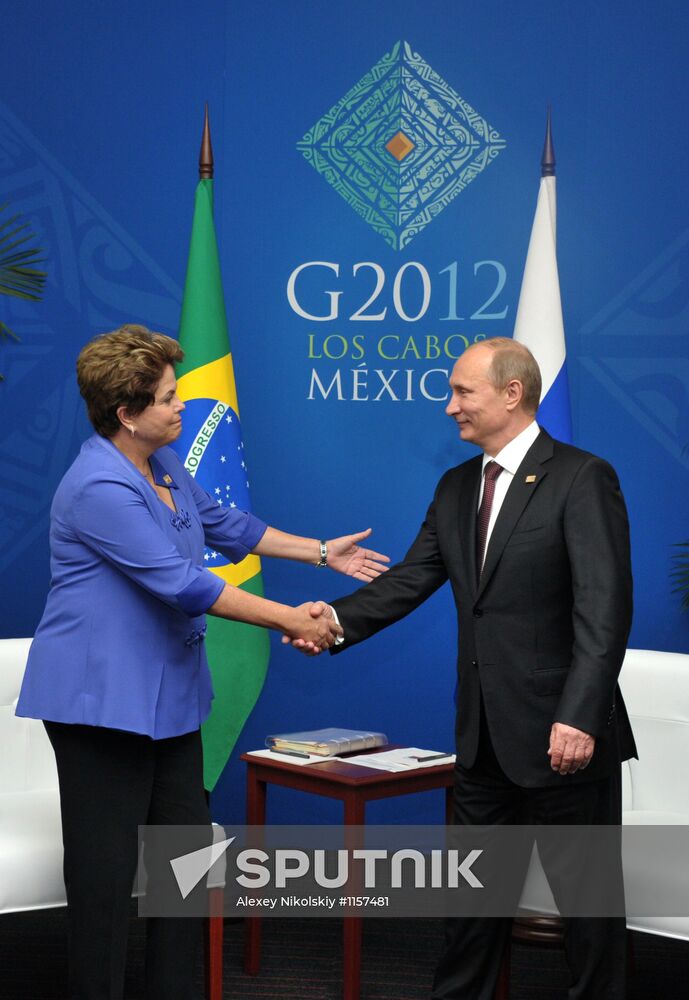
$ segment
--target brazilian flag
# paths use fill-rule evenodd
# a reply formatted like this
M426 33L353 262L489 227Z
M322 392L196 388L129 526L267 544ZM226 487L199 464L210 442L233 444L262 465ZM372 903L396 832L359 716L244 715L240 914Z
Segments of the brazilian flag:
M189 471L218 504L250 510L248 469L244 451L213 216L213 180L205 179L198 182L179 337L185 356L177 368L178 394L186 404L182 434L174 446ZM246 624L208 616L206 646L215 693L212 711L202 730L204 750L204 780L207 789L213 790L263 686L269 657L269 639L267 631ZM260 559L252 554L235 566L219 553L207 548L204 555L205 566L227 583L263 597Z

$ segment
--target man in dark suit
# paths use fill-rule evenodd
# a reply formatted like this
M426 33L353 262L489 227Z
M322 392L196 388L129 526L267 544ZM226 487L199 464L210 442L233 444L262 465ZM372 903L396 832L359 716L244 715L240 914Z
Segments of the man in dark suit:
M604 460L554 440L534 422L541 391L540 370L528 349L511 339L495 338L470 347L457 361L450 380L452 395L446 413L457 422L461 439L476 444L484 453L445 473L417 537L404 559L368 586L332 604L344 631L344 642L330 651L338 653L407 615L449 578L457 607L459 636L456 748L455 819L462 824L546 823L551 824L615 824L621 822L620 761L635 755L634 740L617 684L631 621L632 593L627 515L615 472ZM510 921L491 919L459 919L448 922L446 947L435 976L433 1000L492 1000ZM624 997L624 918L565 920L565 950L573 976L568 1000L610 1000Z

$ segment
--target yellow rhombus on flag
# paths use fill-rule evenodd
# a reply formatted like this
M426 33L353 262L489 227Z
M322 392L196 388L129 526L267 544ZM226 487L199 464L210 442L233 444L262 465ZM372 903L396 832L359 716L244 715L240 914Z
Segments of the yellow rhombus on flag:
M213 216L213 180L207 178L198 182L179 335L185 358L177 367L178 394L186 404L184 441L202 436L203 446L195 449L195 455L178 441L178 451L187 468L219 503L249 510L249 485L239 419L239 413ZM239 735L262 689L269 657L269 638L266 630L242 623L208 616L206 646L215 694L211 714L202 727L205 787L212 790L224 768ZM235 566L219 553L206 550L205 565L227 583L263 597L260 559L252 554Z

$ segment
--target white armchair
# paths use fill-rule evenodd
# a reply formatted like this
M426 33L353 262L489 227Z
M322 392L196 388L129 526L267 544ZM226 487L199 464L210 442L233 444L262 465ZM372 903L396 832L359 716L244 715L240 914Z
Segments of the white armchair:
M639 759L626 762L623 766L623 825L689 825L689 785L686 768L689 757L689 655L680 653L627 649L620 679L620 683L637 744ZM519 909L553 915L558 912L540 863L534 854L527 876ZM689 940L689 912L683 916L629 916L627 923L630 930ZM671 884L679 878L686 880L686 897L689 901L689 872L668 864L663 872L661 859L653 874ZM638 875L625 867L625 884L633 889Z
M621 685L638 747L639 759L626 762L623 768L623 824L628 825L689 825L689 783L686 770L689 759L689 655L679 653L629 649L626 656L621 677ZM689 873L686 866L671 868L668 859L665 871L658 872L658 877L674 884L679 878L685 881L687 910L683 916L629 916L628 927L633 930L689 940ZM635 873L625 871L625 882L634 879Z
M62 870L62 842L58 784L54 755L42 722L15 717L15 709L31 639L0 639L0 804L0 913L64 906L66 902Z
M64 906L66 898L63 876L63 852L58 780L53 751L42 722L15 716L15 709L24 672L31 638L0 639L0 914ZM209 883L211 912L206 943L206 987L209 1000L220 1000L222 993L222 960L223 938L222 896L223 872L214 870L218 880Z

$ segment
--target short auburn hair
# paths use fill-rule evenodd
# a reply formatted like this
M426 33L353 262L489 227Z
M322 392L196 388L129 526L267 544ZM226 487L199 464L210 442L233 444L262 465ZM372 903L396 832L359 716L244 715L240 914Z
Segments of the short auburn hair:
M114 436L122 425L117 415L117 409L124 405L132 415L139 414L155 401L155 391L166 366L181 361L184 354L177 341L163 334L151 331L141 325L127 324L114 331L97 336L84 346L77 359L77 378L80 392L86 403L89 418L97 433L108 438Z

